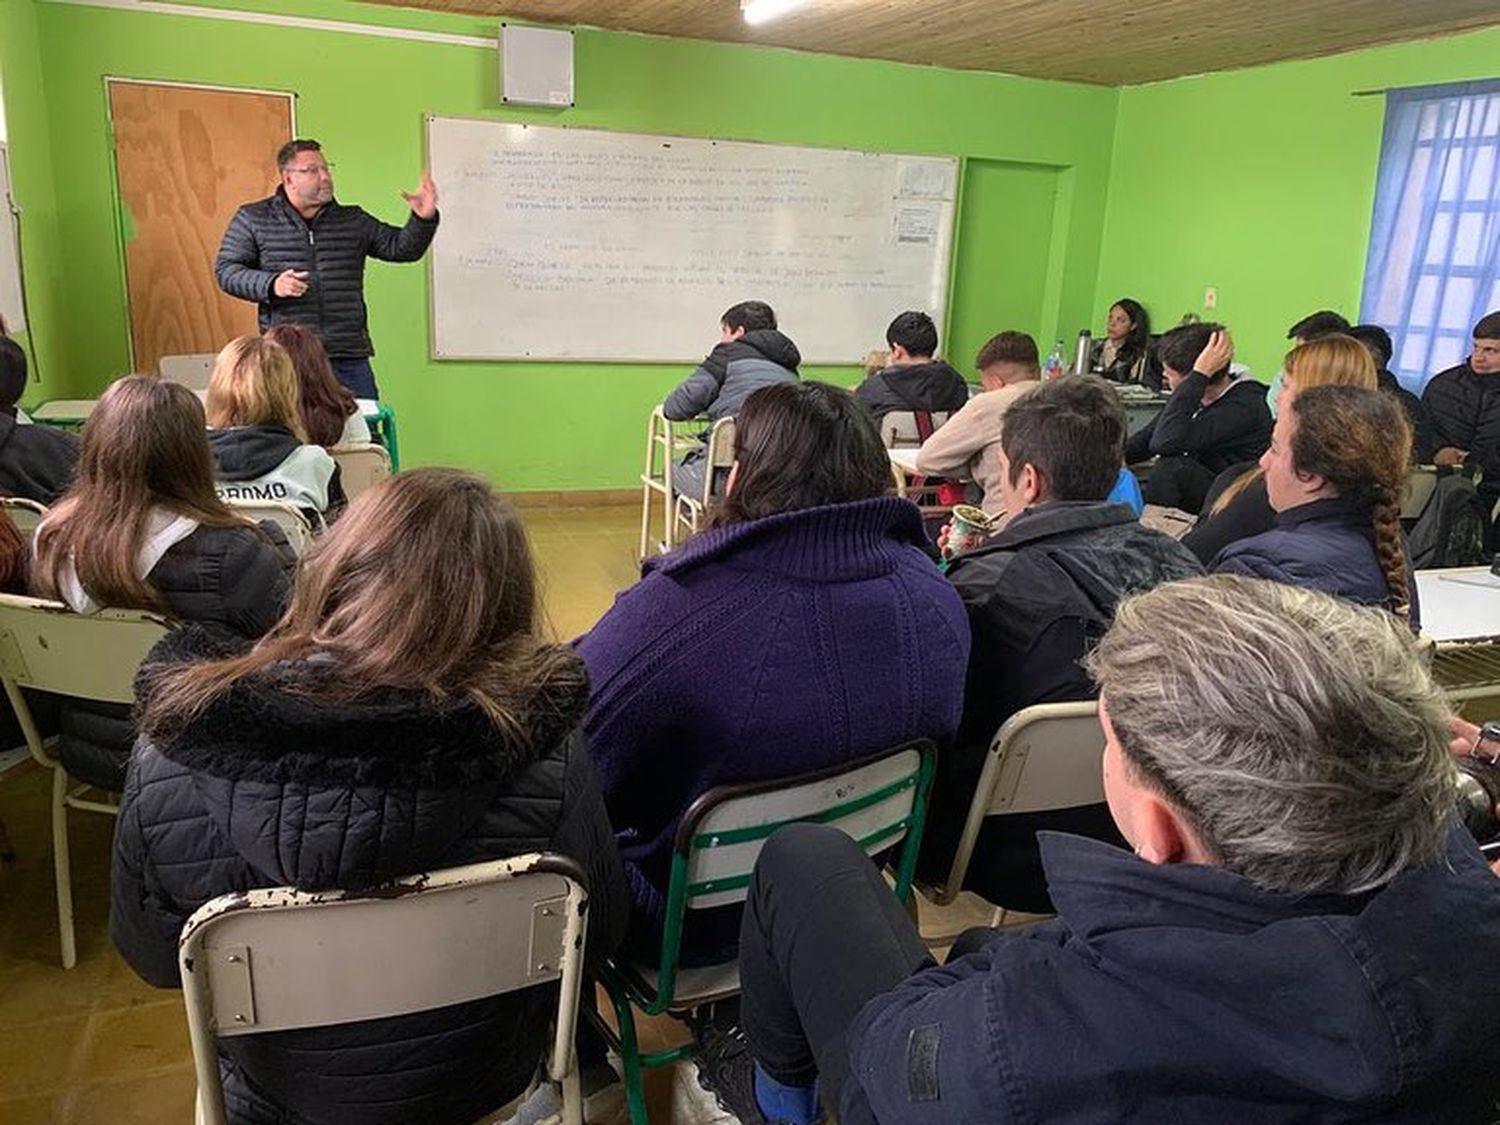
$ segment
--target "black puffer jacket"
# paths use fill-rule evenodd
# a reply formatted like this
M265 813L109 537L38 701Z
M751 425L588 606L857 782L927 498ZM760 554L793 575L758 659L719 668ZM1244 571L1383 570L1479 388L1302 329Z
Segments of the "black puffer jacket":
M1427 409L1437 448L1452 447L1465 451L1484 470L1479 492L1491 500L1500 493L1500 375L1478 375L1466 361L1433 377L1423 392L1422 401Z
M947 573L968 609L972 640L960 729L952 752L940 758L921 860L923 875L938 880L947 874L992 737L1005 719L1030 704L1091 699L1097 691L1079 660L1107 631L1120 598L1177 579L1201 575L1204 569L1190 551L1166 535L1142 526L1127 505L1081 501L1047 503L1025 510L982 547L956 557ZM1035 834L1041 827L1116 840L1113 822L1102 804L1052 813L1020 814L984 823L965 885L996 903L1019 910L1051 912Z
M424 220L413 212L401 229L382 222L358 207L329 202L308 222L293 207L280 186L272 197L239 207L227 229L214 264L219 287L233 296L258 303L261 332L276 324L299 323L319 333L330 357L338 359L372 356L362 279L367 256L396 263L420 260L436 233L439 215ZM308 272L308 291L298 298L278 298L273 291L275 276L288 269Z
M287 604L295 558L283 531L269 522L258 527L202 527L169 548L147 577L175 620L207 623L247 638L259 638L277 621ZM134 733L128 707L69 699L63 704L58 754L68 774L113 793L121 790Z
M963 407L969 399L969 388L961 374L944 360L933 360L926 363L891 365L868 376L854 391L855 396L878 420L890 412L911 411L954 413Z
M177 937L187 917L207 900L225 893L266 886L360 889L396 876L544 850L568 854L586 871L590 894L587 958L594 965L619 943L628 918L624 873L579 727L588 692L581 662L541 687L520 717L526 739L504 735L470 702L439 702L420 691L387 690L370 702L334 704L309 700L292 690L325 676L332 664L316 658L279 666L241 681L182 731L156 746L143 737L133 755L116 835L110 929L122 955L148 983L177 987ZM233 1123L304 1123L467 1125L522 1091L543 1052L556 991L547 987L390 1019L224 1040L221 1047ZM162 642L137 683L141 699L151 698L154 666L221 655L227 648L204 630L186 627Z
M80 442L76 435L50 426L18 424L15 415L0 411L0 495L30 499L46 505L52 504L71 484L79 454Z

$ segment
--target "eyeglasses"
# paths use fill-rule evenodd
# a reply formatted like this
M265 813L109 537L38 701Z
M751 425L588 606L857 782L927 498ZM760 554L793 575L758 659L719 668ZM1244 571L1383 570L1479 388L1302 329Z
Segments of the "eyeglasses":
M287 172L295 174L311 174L315 175L324 172L331 172L336 165L330 164L319 165L302 168L290 168L286 169Z

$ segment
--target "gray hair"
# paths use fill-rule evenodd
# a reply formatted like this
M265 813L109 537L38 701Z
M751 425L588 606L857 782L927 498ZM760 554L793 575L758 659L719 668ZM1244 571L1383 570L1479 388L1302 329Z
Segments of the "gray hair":
M1441 854L1455 803L1455 769L1447 748L1447 704L1418 656L1409 628L1384 610L1361 608L1322 593L1260 580L1223 575L1171 583L1121 602L1114 624L1085 662L1099 685L1123 752L1138 776L1184 814L1217 863L1269 890L1293 893L1358 893L1382 886L1407 867L1433 861Z

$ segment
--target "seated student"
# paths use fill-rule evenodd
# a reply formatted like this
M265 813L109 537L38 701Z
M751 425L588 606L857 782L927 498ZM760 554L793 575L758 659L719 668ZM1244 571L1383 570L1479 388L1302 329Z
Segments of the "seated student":
M50 505L66 490L73 476L78 457L79 442L76 436L50 426L24 424L18 416L18 403L27 385L27 359L24 349L13 339L0 334L0 495L19 497Z
M1312 341L1332 334L1348 334L1351 327L1347 319L1340 314L1331 310L1321 310L1301 318L1288 328L1286 338L1291 341L1294 349ZM1269 386L1267 400L1273 419L1278 412L1285 372L1283 368L1274 375Z
M1146 503L1197 513L1214 478L1229 466L1258 457L1267 446L1272 422L1266 403L1266 387L1251 377L1231 371L1233 348L1228 331L1215 324L1191 324L1174 329L1160 338L1158 354L1171 395L1158 416L1130 437L1126 451L1127 463L1134 464L1157 456L1144 491Z
M248 335L231 341L219 354L209 381L206 403L209 444L217 465L217 490L223 499L282 500L303 510L315 527L321 525L346 504L337 465L324 448L310 443L302 420L297 376L287 353L278 343Z
M543 641L531 553L515 510L476 476L455 470L423 469L400 473L369 490L303 560L287 616L256 646L228 645L211 633L185 628L160 641L138 679L142 738L133 755L115 841L110 929L121 954L150 985L178 987L177 934L194 910L219 894L267 886L361 889L395 877L538 851L561 852L584 868L589 896L587 963L594 967L618 944L629 908L623 874L579 727L589 688L582 663L568 648ZM369 1125L467 1125L522 1092L535 1072L556 996L542 989L383 1019L220 1041L230 1122L356 1121Z
M306 326L294 324L275 325L263 335L266 339L279 345L287 352L298 380L300 417L310 442L328 449L336 446L368 443L372 440L370 429L352 392L336 379L330 360L318 335Z
M1121 469L1126 422L1116 391L1097 377L1067 377L1042 384L1012 405L1006 417L1000 452L1001 506L1013 514L1009 524L983 546L954 558L947 573L967 609L972 636L961 726L952 751L940 757L921 859L923 876L937 881L948 873L993 735L1006 718L1031 704L1092 698L1095 690L1079 661L1109 624L1116 602L1126 594L1203 571L1189 552L1170 537L1142 526L1130 508L1106 501ZM1038 829L1051 828L1116 838L1106 810L1099 805L1047 814L1020 814L984 824L965 885L1000 906L1039 912L1050 911L1035 835Z
M887 328L886 339L890 352L889 365L867 377L854 391L855 398L865 406L877 420L892 412L903 411L955 413L970 399L968 385L957 371L945 361L933 359L938 345L937 329L926 312L908 311L898 315Z
M1160 390L1162 374L1152 355L1149 315L1140 303L1130 298L1123 298L1110 307L1105 336L1092 342L1088 358L1088 370L1113 382L1142 384L1154 390Z
M1104 785L1110 809L1132 851L1057 833L1043 838L1044 858L1060 916L1020 931L971 931L939 969L875 867L846 835L823 825L790 825L773 835L760 854L744 911L740 961L742 1034L727 1034L703 1049L700 1074L740 1118L806 1125L823 1105L844 1125L1023 1121L1044 1125L1276 1125L1291 1122L1488 1125L1500 1100L1500 1073L1474 1064L1472 1045L1492 1042L1500 999L1500 884L1455 818L1446 703L1402 629L1388 618L1307 590L1224 576L1168 584L1126 601L1088 664L1101 689Z
M1275 528L1277 516L1267 497L1265 475L1257 462L1230 466L1216 478L1204 500L1203 514L1196 525L1181 540L1205 565L1231 543ZM1292 349L1282 365L1281 406L1300 391L1316 386L1353 386L1374 390L1377 385L1376 361L1370 349L1342 333L1323 336Z
M923 550L925 538L917 507L890 495L890 465L872 420L843 389L804 381L763 388L747 399L737 418L735 467L710 529L667 556L646 560L642 577L577 644L589 670L592 695L586 725L590 747L631 881L636 910L633 932L646 952L659 939L674 835L680 817L694 799L715 785L793 775L853 760L923 737L946 747L958 725L969 633L960 599ZM702 962L722 959L734 947L738 907L726 912L695 911L685 935L685 957Z
M916 456L916 467L922 475L959 477L976 481L983 489L982 509L993 516L1003 511L999 465L1001 428L1005 411L1022 395L1039 384L1040 369L1037 345L1029 335L1009 330L992 337L978 352L974 365L979 369L983 392L969 399L944 425L924 441Z
M1364 605L1381 606L1414 623L1414 597L1400 525L1400 498L1409 462L1410 431L1398 402L1383 392L1350 386L1322 386L1296 392L1278 416L1271 446L1262 459L1268 498L1277 515L1277 528L1230 544L1212 562L1210 570L1265 578L1324 591Z
M153 376L131 375L116 381L105 392L85 425L77 480L34 532L33 593L66 602L76 613L92 613L103 607L148 610L182 621L204 622L250 639L264 634L283 612L294 560L283 533L272 525L258 526L228 510L215 493L202 406L193 391ZM121 789L133 731L127 708L76 701L64 707L59 755L70 774L115 792Z
M771 306L761 301L744 301L728 308L721 319L721 339L696 370L667 397L661 409L668 420L684 421L703 416L713 421L736 415L748 396L763 386L797 380L801 356L795 344L777 329L777 318ZM701 496L705 480L704 449L691 450L673 469L674 490L690 496ZM722 481L714 481L714 493L721 491Z
M1436 465L1457 465L1472 459L1484 473L1478 489L1488 511L1500 498L1500 397L1492 393L1500 380L1500 309L1484 315L1474 327L1472 352L1465 362L1431 377L1421 398L1429 413L1437 447L1432 459Z

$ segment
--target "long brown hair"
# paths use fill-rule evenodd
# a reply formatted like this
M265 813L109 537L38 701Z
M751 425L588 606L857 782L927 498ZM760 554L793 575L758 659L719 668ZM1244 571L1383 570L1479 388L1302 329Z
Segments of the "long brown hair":
M1377 369L1368 349L1353 337L1337 333L1316 338L1291 350L1283 360L1284 377L1295 394L1320 386L1348 386L1372 390L1378 387ZM1241 492L1264 476L1263 470L1257 466L1248 470L1224 489L1211 507L1210 516L1223 511Z
M302 325L286 324L272 327L264 335L266 339L281 346L289 356L299 384L300 413L309 441L327 448L337 445L343 436L346 420L359 411L354 394L336 379L323 343L314 331Z
M208 526L254 526L227 508L214 491L215 469L206 436L204 411L196 395L186 387L148 375L128 375L107 388L85 425L77 473L72 487L53 508L35 534L36 563L31 584L42 596L58 597L61 573L70 560L85 591L100 604L122 608L165 610L155 590L136 571L138 554L152 509L159 506Z
M715 510L714 527L763 518L784 512L875 497L891 491L893 483L889 458L870 413L844 389L811 380L773 384L751 393L736 416L735 457L738 464L734 487Z
M151 734L171 734L241 679L278 664L322 651L334 657L324 674L288 689L318 700L349 701L374 697L392 689L421 689L437 699L466 699L480 706L497 727L516 737L524 732L520 717L532 708L542 685L585 675L572 651L545 642L540 635L537 587L529 543L515 508L476 475L452 469L419 469L392 476L359 496L335 526L303 555L288 609L279 622L250 652L237 658L169 670L158 677L146 705L141 728Z
M303 443L308 443L308 435L302 420L297 376L288 353L275 341L255 336L235 338L220 351L210 376L205 407L208 425L216 429L257 425L278 425L290 431Z
M1389 590L1392 607L1399 616L1409 617L1406 560L1400 525L1400 497L1407 471L1412 437L1406 414L1393 397L1380 391L1358 387L1328 385L1299 391L1290 404L1297 423L1291 442L1291 459L1295 471L1322 476L1344 500L1370 509L1377 556Z

